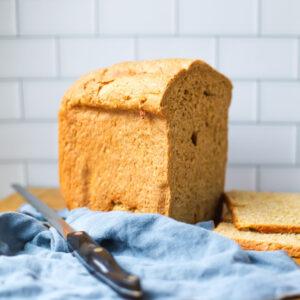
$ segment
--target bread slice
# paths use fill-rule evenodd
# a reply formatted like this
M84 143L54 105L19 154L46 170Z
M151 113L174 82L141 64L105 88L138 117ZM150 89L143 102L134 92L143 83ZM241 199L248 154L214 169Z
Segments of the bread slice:
M225 193L225 199L233 215L234 226L240 230L247 230L252 229L260 232L269 233L300 233L300 194L280 193L254 192L233 190Z
M158 213L191 223L214 218L220 197L223 192L227 152L227 125L232 86L227 78L202 61L186 59L168 59L162 60L121 63L108 68L94 71L85 75L76 82L65 94L59 112L59 167L61 191L69 209L85 206L95 210L126 210L134 212Z
M256 250L260 251L271 250L284 250L291 256L296 257L300 257L300 234L292 233L261 233L253 231L241 231L235 228L235 226L231 223L226 222L222 222L213 230L216 232L237 242L243 249L248 250Z

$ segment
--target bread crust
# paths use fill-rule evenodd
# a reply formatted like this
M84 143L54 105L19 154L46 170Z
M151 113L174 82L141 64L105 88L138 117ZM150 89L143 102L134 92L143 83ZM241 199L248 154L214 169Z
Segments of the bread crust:
M235 241L245 250L267 251L271 251L282 250L286 251L290 256L295 257L300 257L300 248L296 248L291 246L284 246L277 243L260 242L233 238L231 238Z
M154 114L163 115L163 96L167 89L179 75L191 68L200 64L203 70L213 71L218 78L231 88L232 86L230 80L204 62L199 60L185 59L167 59L160 60L119 63L108 68L100 69L90 72L80 78L68 89L63 98L60 108L60 112L75 106L80 106L95 107L110 110L114 109L149 112Z
M242 224L238 216L235 212L234 206L231 199L228 194L229 193L225 193L225 200L232 214L233 222L236 228L240 230L254 230L263 233L300 233L300 226L286 225L281 225L271 224L273 225L267 224L250 224L246 226Z
M300 233L300 227L295 226L291 226L285 225L287 226L269 225L264 224L262 225L252 225L247 228L248 227L242 227L242 229L240 230L252 229L262 233Z
M300 236L291 236L291 239L287 243L288 234L284 233L283 234L279 233L272 234L247 231L239 231L232 223L228 222L222 222L214 230L215 232L231 239L238 243L244 250L267 251L283 250L287 252L291 256L296 257L300 257L300 248L298 238L300 239ZM278 235L282 240L282 244L275 239L278 239Z

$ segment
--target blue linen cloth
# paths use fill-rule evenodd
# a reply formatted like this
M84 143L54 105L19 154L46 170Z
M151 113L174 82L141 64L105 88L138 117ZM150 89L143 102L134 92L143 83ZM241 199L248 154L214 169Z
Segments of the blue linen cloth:
M95 212L82 207L69 212L62 212L67 222L77 230L84 230L95 240L109 250L124 269L140 277L146 299L212 299L233 300L280 299L285 296L300 295L300 267L282 251L268 252L243 251L235 242L209 230L211 223L193 225L185 224L157 214L134 214L127 212ZM86 270L68 250L67 244L54 228L47 229L38 219L42 220L39 214L28 204L21 208L22 213L0 213L0 276L0 299L119 299L118 295L105 285L89 274ZM30 214L36 217L29 216L24 213Z

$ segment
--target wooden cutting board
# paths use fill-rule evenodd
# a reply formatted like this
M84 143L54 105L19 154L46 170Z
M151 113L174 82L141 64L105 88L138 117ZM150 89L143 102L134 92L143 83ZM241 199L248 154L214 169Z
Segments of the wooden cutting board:
M55 209L62 209L65 207L65 203L63 199L59 190L60 189L50 188L28 188L28 189L52 208ZM18 194L13 194L1 200L0 201L0 212L15 211L17 211L19 206L27 202Z
M29 188L29 190L46 203L52 208L55 209L62 209L65 207L65 203L59 190L60 189L50 188ZM26 203L20 195L16 194L13 194L9 196L0 201L0 212L15 211L17 211L19 206L22 204ZM298 263L300 266L300 258L295 258L295 259Z

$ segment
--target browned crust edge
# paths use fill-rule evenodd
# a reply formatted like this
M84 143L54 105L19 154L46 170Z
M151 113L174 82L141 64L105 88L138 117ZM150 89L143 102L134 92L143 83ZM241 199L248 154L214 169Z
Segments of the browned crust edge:
M257 224L252 224L248 226L244 226L240 224L237 216L234 212L233 205L229 196L225 192L225 200L232 214L233 218L233 222L236 228L240 230L254 230L263 233L300 233L300 226L295 226L269 225L261 224L255 225Z
M250 224L249 229L251 229L258 231L262 233L300 233L300 227L296 226L291 226L265 225L251 225ZM244 228L247 229L248 229L248 228Z
M230 238L235 241L245 250L267 251L283 250L287 252L290 256L296 257L300 257L300 248L298 247L284 246L279 243L261 242L247 240Z

